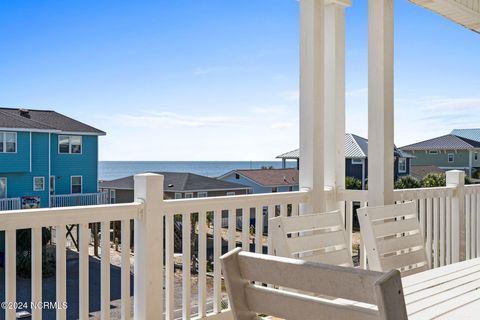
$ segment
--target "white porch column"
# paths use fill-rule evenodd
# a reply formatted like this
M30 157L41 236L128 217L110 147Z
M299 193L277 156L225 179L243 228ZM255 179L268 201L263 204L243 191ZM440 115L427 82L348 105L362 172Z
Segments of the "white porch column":
M369 36L368 47L368 132L369 145L368 150L368 201L370 206L389 204L393 204L393 197L394 173L393 169L394 127L393 50L394 46L393 33L393 0L369 0L368 17Z
M325 154L324 173L324 182L326 186L333 187L334 191L345 188L345 11L345 7L351 6L351 0L327 0L325 10L325 83L324 132L324 150ZM326 202L326 210L334 210L342 207L335 199Z
M300 0L300 171L299 176L300 188L308 188L313 192L310 204L301 206L301 213L321 212L325 210L324 175L324 137L323 133L324 105L324 22L325 0Z

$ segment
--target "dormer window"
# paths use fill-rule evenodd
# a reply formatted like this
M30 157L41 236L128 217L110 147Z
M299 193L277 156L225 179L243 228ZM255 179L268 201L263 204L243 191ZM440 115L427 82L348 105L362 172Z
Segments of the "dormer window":
M17 136L16 132L0 132L0 153L16 153L17 151Z
M82 137L80 136L74 136L60 135L58 139L59 143L59 153L62 154L81 154L82 152Z

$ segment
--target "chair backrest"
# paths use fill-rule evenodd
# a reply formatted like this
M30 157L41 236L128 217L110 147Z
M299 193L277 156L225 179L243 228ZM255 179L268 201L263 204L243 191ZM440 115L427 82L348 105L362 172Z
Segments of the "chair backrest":
M357 210L359 220L361 229L361 234L365 244L368 261L369 266L371 270L386 271L393 269L399 270L403 276L408 275L429 269L425 248L423 236L419 224L417 210L415 202L406 202L401 204L373 207L364 207Z
M300 258L303 260L343 266L353 266L352 258L347 235L345 231L343 220L339 210L330 212L287 217L276 217L269 220L269 236L272 237L272 251L274 255L292 258Z
M231 309L235 320L257 319L257 314L264 314L284 319L321 320L325 319L348 320L362 320L371 319L394 320L407 319L403 290L399 271L395 270L385 273L367 270L323 264L301 260L246 252L238 248L222 256L221 261ZM267 287L256 283L262 283L272 285Z

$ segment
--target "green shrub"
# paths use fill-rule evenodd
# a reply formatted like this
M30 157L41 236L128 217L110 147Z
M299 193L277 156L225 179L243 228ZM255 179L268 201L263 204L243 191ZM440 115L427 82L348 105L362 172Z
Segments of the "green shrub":
M361 190L362 188L362 181L356 178L347 176L345 179L345 188L348 189Z
M421 184L419 180L411 176L403 176L395 182L395 189L405 189L420 188L421 186Z
M446 186L446 177L445 173L430 173L423 178L421 182L421 186L424 187L439 187Z

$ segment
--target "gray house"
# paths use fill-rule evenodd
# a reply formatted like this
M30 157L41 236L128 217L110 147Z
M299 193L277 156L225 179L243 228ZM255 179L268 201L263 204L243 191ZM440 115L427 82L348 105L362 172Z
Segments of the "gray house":
M345 133L345 162L346 176L354 177L362 181L363 188L365 188L368 178L368 140L362 137L349 133ZM394 148L394 157L395 161L394 166L394 170L395 180L402 176L410 175L410 164L411 160L414 156L395 147ZM286 168L286 160L297 160L297 169L299 166L299 149L297 149L278 156L276 158L282 159L283 167Z
M233 195L242 195L251 193L251 188L242 184L229 182L216 179L191 173L183 172L156 172L164 176L164 199L173 199L192 198L209 197ZM128 203L134 201L134 176L130 176L113 180L99 182L100 189L105 192L108 192L110 203Z
M471 176L474 172L480 168L480 159L479 155L480 149L480 141L476 141L471 139L456 135L459 134L466 136L474 137L474 133L467 130L454 130L455 134L450 134L434 138L405 146L400 149L402 150L411 153L416 157L412 161L412 165L433 165L443 170L462 170Z

